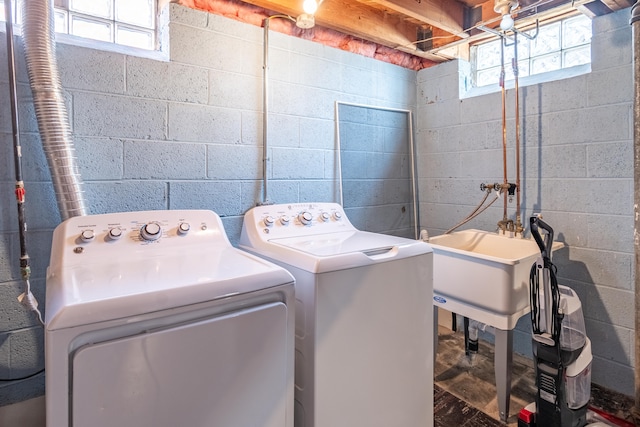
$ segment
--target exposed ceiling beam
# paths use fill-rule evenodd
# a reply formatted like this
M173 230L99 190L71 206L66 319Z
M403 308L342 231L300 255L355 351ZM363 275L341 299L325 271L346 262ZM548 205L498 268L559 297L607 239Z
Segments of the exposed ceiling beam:
M315 15L316 21L318 25L388 46L394 48L401 46L413 51L417 49L413 44L416 40L417 34L415 28L400 17L392 14L384 14L361 3L352 1L346 2L339 0L324 0Z
M613 11L614 11L630 7L634 4L634 1L626 0L601 0L607 7Z
M411 24L397 14L385 14L362 3L353 1L345 2L341 0L324 0L315 15L316 24L349 35L376 43L421 57L437 61L444 61L440 56L425 53L417 49L415 44L417 36L416 26ZM244 2L277 12L295 17L301 13L301 0L244 0Z
M396 12L407 16L419 21L457 35L460 37L468 37L463 31L464 5L456 1L436 0L374 0L369 3L375 3L388 8Z
M487 34L474 28L481 24L494 29L499 25L500 17L494 10L495 0L323 0L314 17L317 25L360 39L438 62L457 57L468 58L468 44L487 38ZM576 9L592 17L631 6L635 0L519 0L519 7L513 13L518 29L533 24L538 20L542 22L575 13ZM295 17L302 13L302 0L239 0L265 9Z

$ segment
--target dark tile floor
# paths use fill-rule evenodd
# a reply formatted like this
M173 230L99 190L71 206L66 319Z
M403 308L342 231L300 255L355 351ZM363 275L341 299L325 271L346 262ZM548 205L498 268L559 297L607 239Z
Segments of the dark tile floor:
M434 427L470 427L517 426L517 417L520 410L535 399L536 391L534 373L531 360L515 353L513 363L510 414L507 425L499 421L494 378L493 355L493 345L481 341L479 351L472 361L464 354L464 340L462 332L455 333L445 328L441 328L434 375ZM634 403L632 398L593 385L590 405L629 422L633 425L632 411Z

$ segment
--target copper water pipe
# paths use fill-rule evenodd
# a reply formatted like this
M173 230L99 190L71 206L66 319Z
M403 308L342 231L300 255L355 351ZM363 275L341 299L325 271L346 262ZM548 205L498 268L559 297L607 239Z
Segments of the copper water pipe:
M513 69L515 85L514 84L515 94L515 126L516 174L516 217L515 230L516 236L518 233L522 234L524 230L521 219L521 193L520 170L520 131L519 108L519 81L518 77L519 73L518 64L518 47L517 32L514 32L514 48Z
M501 67L500 80L502 103L502 134L503 156L503 165L504 185L505 189L508 188L507 161L507 140L506 117L506 100L505 77L504 52L504 38L501 41ZM507 198L505 193L504 202L503 221L506 225L507 217Z

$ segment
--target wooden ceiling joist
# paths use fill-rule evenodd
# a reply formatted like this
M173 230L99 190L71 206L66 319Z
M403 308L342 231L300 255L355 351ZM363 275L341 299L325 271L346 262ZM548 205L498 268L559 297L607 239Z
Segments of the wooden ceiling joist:
M424 0L420 1L410 0L376 0L375 2L394 11L448 32L463 37L467 36L463 31L464 5L456 1L436 0Z
M315 16L316 24L354 37L435 61L441 61L456 57L465 57L468 53L468 43L482 36L478 31L466 31L478 24L488 25L493 28L499 24L500 17L493 9L496 0L323 0ZM591 17L628 7L633 4L634 0L520 0L520 6L515 12L516 22L525 24L529 21L556 13L560 16L567 13L568 7L573 11L578 10ZM302 0L241 0L247 3L269 10L295 17L302 13ZM431 34L431 38L425 42L420 41L425 34ZM477 22L465 22L465 17L468 21L472 19Z

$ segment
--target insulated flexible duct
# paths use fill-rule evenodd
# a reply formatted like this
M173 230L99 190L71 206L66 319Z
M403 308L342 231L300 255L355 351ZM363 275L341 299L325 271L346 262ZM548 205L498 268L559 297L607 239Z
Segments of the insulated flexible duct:
M51 174L60 214L63 220L80 215L87 215L83 197L82 183L77 167L74 146L57 65L54 35L54 23L53 0L42 1L22 0L23 22L23 37L26 61L40 135Z

